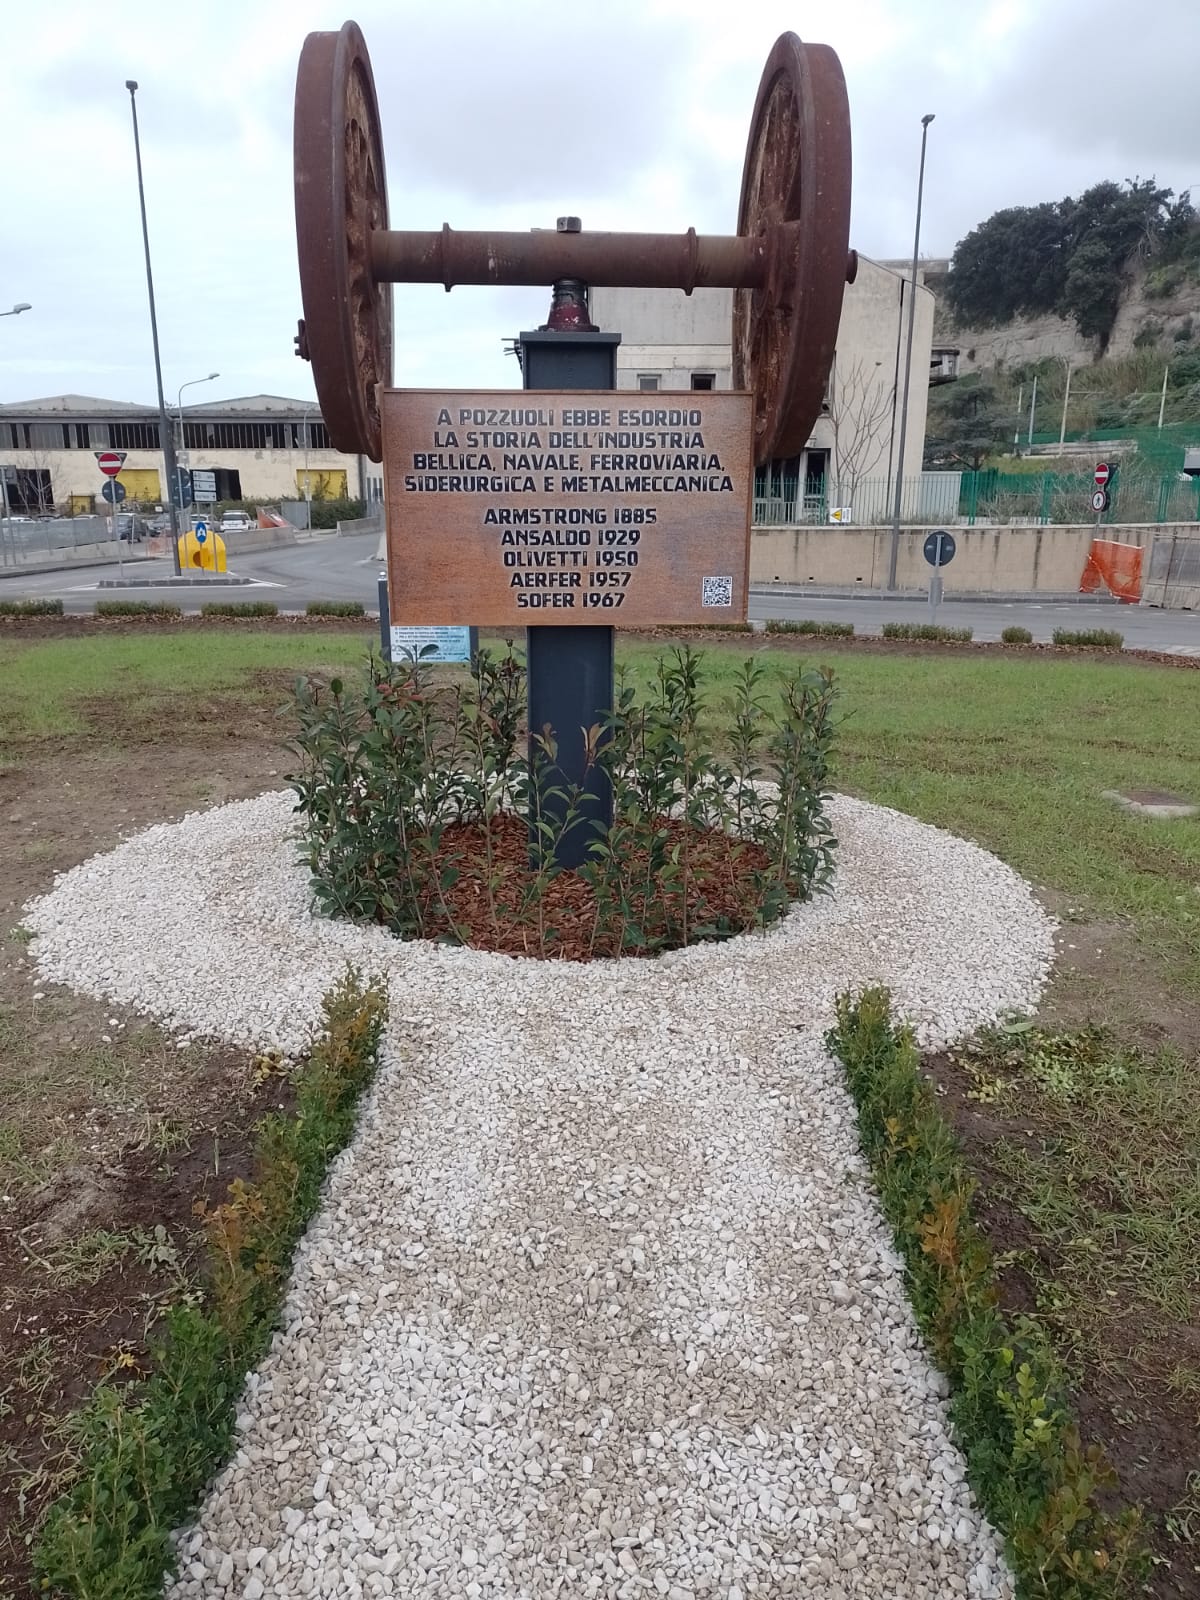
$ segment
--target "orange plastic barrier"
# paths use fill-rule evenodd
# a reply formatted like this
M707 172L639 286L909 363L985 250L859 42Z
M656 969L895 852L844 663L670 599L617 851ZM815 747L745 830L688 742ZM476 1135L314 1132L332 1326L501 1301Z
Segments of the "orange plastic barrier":
M279 528L286 528L291 526L285 517L278 512L259 507L258 514L258 527L262 529Z
M1127 603L1137 603L1141 595L1142 581L1143 549L1139 546L1104 540L1093 540L1080 582L1080 593L1092 593L1103 587L1121 601Z

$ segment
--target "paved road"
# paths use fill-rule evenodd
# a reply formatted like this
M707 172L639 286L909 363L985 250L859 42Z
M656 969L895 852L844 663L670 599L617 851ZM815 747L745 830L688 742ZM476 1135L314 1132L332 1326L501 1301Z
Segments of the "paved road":
M98 580L112 581L119 576L115 566L32 575L0 577L0 597L61 597L69 613L90 613L97 599L123 597L169 600L196 611L206 598L272 599L284 610L302 610L311 599L359 599L370 609L375 609L379 569L372 538L327 539L260 551L234 558L233 573L253 580L250 586L97 588ZM1025 601L950 601L940 606L938 620L946 626L971 627L977 640L992 641L1009 625L1026 626L1038 641L1049 641L1054 628L1109 627L1121 630L1130 646L1200 655L1200 613L1163 611L1123 605ZM829 619L852 622L859 633L877 634L885 621L927 622L929 614L926 601L885 599L861 593L824 599L807 592L773 588L753 591L749 612L753 619ZM127 575L170 574L169 558L126 564Z

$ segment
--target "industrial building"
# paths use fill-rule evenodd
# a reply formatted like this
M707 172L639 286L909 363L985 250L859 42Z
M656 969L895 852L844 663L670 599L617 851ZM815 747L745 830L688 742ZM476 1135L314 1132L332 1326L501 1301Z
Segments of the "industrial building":
M332 448L316 403L259 394L245 398L184 406L181 420L176 407L169 410L181 470L204 488L193 496L184 491L183 502L211 498L217 501L370 498L379 472L362 457L345 455ZM96 451L123 450L127 456L118 478L125 491L125 505L150 509L167 504L157 407L77 395L64 395L0 405L0 471L4 471L10 511L23 515L86 514L106 509L100 492L105 481L94 460Z
M823 409L803 452L760 471L755 512L756 522L851 521L862 523L888 519L897 470L905 480L905 515L920 515L920 501L935 499L952 475L922 473L929 384L954 376L947 351L933 352L934 296L920 283L916 290L912 367L903 463L898 460L910 283L901 273L861 256L856 281L846 287L835 358ZM601 329L619 331L623 339L617 350L617 387L644 391L728 389L732 387L731 323L733 290L697 288L691 296L672 289L592 289L590 299L591 318Z

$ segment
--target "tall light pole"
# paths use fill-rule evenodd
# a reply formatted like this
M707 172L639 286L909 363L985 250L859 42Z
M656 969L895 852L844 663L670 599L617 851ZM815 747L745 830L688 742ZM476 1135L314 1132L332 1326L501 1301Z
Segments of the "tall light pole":
M187 381L180 386L177 396L177 415L180 451L186 455L186 445L183 426L182 393L188 387L214 380L221 375L217 372L212 372L203 378ZM180 507L183 508L183 486L182 469L176 456L176 480L178 488Z
M1071 356L1061 358L1064 362L1066 373L1061 417L1059 443L1059 455L1063 454L1072 376Z
M23 302L15 304L9 311L0 312L0 316L16 315L32 309L31 303Z
M126 80L125 86L130 94L149 304L159 412L160 444L163 453L169 515L172 535L172 554L176 576L181 574L179 550L179 510L175 498L178 488L174 449L164 395L151 263L136 104L137 80Z
M936 114L926 114L922 119L922 135L913 256L909 300L907 338L899 437L887 586L888 590L896 589L902 499L904 476L904 459L910 390L912 350L913 346L923 186L928 128Z

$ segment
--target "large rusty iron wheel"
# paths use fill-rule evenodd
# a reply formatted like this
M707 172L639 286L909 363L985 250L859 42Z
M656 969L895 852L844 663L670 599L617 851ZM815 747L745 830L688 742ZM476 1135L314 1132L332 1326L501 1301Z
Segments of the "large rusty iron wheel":
M392 384L392 286L375 280L370 266L371 231L388 227L387 199L381 128L370 60L359 25L348 21L339 31L309 34L299 60L294 119L294 176L298 253L304 318L299 343L300 353L311 358L319 403L334 448L382 460L382 433L378 387Z
M735 292L732 331L734 386L754 392L754 451L757 464L798 454L804 447L820 412L835 348L845 283L853 277L855 259L848 254L851 186L851 145L848 101L841 65L830 46L805 45L790 31L777 39L764 68L752 117L739 206L738 233L747 237L763 233L774 224L792 223L790 249L775 251L771 278L763 288Z

